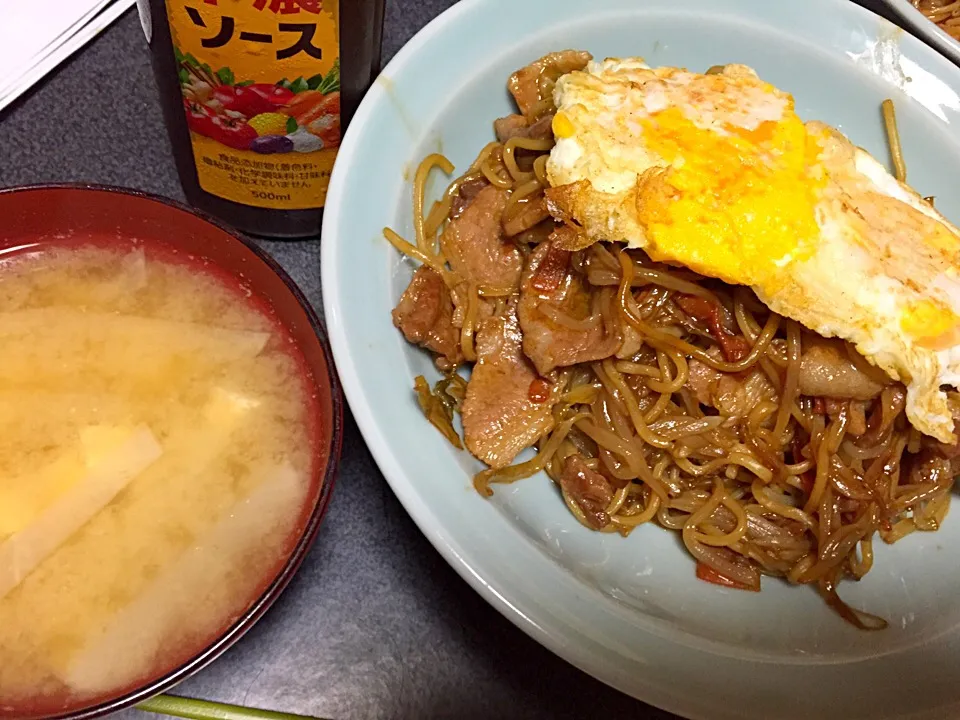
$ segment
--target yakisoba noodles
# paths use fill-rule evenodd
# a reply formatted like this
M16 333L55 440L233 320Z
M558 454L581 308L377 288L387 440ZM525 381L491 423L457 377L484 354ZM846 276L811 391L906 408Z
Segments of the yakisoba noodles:
M954 38L960 40L960 1L954 0L910 0L914 7L921 11L925 16Z
M885 620L847 605L836 594L841 578L862 578L873 566L875 537L890 544L913 532L938 529L948 511L954 474L951 457L906 421L904 389L871 366L847 344L839 344L847 361L865 380L883 387L872 400L835 400L800 394L801 359L825 341L795 322L771 312L749 290L651 261L645 253L560 232L551 236L570 254L567 281L582 285L584 302L576 315L552 305L542 310L559 332L597 332L635 340L631 353L613 352L603 359L561 367L530 383L529 398L548 397L553 402L549 427L536 438L531 459L478 473L474 487L488 497L496 486L544 472L555 482L569 511L588 529L625 536L644 523L677 531L695 561L698 578L730 587L759 591L761 574L813 586L842 617L861 629L885 628ZM504 228L526 213L536 221L547 183L545 165L553 140L516 136L484 146L472 164L429 207L424 200L428 175L435 167L450 175L454 167L441 155L428 155L414 176L414 244L387 228L385 237L400 251L437 272L453 302L456 353L443 354L422 335L416 336L395 312L395 320L409 338L434 349L444 377L432 389L423 377L416 378L416 392L425 414L457 448L464 447L452 421L463 406L468 381L458 373L478 359L478 327L491 318L511 317L521 292L517 287L486 286L456 272L438 242L478 187L491 186L509 190L501 221ZM511 236L528 272L532 263L547 264L551 234L563 225L548 217ZM606 487L578 486L575 494L563 474L574 472L580 479L601 477ZM704 403L704 376L717 388L710 404ZM905 173L896 137L891 138L899 173ZM889 128L896 128L891 109L884 109Z

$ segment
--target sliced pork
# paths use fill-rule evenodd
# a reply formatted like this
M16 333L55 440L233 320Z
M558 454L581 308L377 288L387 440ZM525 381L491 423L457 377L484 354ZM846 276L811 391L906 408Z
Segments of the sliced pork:
M565 459L560 479L561 486L583 512L589 524L596 529L601 529L611 522L606 510L613 498L613 489L605 477L589 467L581 455L573 454Z
M540 377L522 352L520 331L515 312L511 306L504 316L492 317L482 322L476 337L477 361L473 368L462 409L464 437L468 449L478 458L495 469L509 465L520 451L528 447L554 426L552 408L559 394L559 388Z
M687 386L700 404L716 408L721 414L731 417L745 417L760 401L777 399L777 391L763 371L755 366L748 372L737 374L720 373L707 364L692 358L688 363L688 375ZM718 360L723 356L721 350L715 347L707 353Z
M494 122L494 129L499 142L504 143L515 137L526 138L538 140L553 138L552 121L555 114L551 113L531 123L522 115L513 114L499 119Z
M481 285L502 288L514 288L518 287L523 264L522 255L514 243L504 237L501 218L509 196L505 190L487 184L476 195L459 216L448 224L441 237L441 247L453 270L465 281Z
M592 56L585 51L566 50L558 52L550 53L517 71L509 78L508 87L516 102L523 116L532 122L547 114L555 112L556 108L553 99L553 89L558 78L567 73L585 68Z
M558 249L550 243L542 243L531 254L523 276L518 313L523 335L523 349L541 374L546 374L557 368L606 358L615 354L621 345L621 338L615 323L607 324L601 314L601 291L590 292L578 273L572 271L569 252Z
M459 331L453 325L454 303L442 277L434 270L426 266L421 266L417 270L392 313L394 325L401 330L408 341L415 343L440 355L450 366L460 361Z
M513 237L533 228L550 217L545 198L541 196L522 204L522 206L503 219L503 230L506 237Z
M454 219L459 217L482 190L490 184L485 177L478 177L466 181L461 184L452 200L451 206L450 217Z
M842 342L804 335L802 346L799 379L799 390L801 394L813 397L825 397L841 399L868 400L880 394L885 385L860 370L849 357Z

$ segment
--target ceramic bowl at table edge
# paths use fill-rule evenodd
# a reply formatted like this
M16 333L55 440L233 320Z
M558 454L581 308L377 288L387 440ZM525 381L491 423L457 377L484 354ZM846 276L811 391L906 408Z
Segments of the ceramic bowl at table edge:
M631 0L595 2L588 14L577 0L518 3L501 0L463 0L429 24L398 53L366 97L347 132L332 179L323 229L321 272L326 315L345 392L366 442L397 497L433 545L477 592L529 635L568 661L622 691L685 716L707 719L778 716L764 710L792 678L807 677L817 688L830 686L822 677L834 663L857 662L873 648L867 643L846 650L849 629L815 597L774 582L764 586L764 611L755 628L776 640L784 623L774 622L773 612L808 611L830 648L821 655L786 657L792 644L768 653L735 647L722 657L717 643L671 631L653 632L647 624L616 626L627 606L584 582L566 566L572 553L551 554L535 533L545 528L532 520L548 518L553 535L583 533L542 477L497 490L489 505L471 493L469 472L480 465L450 448L419 414L410 386L413 375L434 372L424 354L406 344L388 319L410 270L381 236L385 224L411 237L410 182L418 162L430 152L443 151L459 169L467 166L490 138L492 118L512 112L504 85L509 73L544 52L572 46L610 55L644 55L651 63L700 68L731 61L753 64L767 81L816 101L801 111L804 118L830 121L882 159L887 151L879 110L881 100L900 93L909 104L897 107L907 146L922 145L921 157L944 158L944 148L929 146L960 123L960 74L946 59L888 21L848 1L779 3L744 0L636 3ZM719 707L705 689L729 688L744 667L763 668L751 704ZM882 717L934 717L944 699L960 712L960 696L952 686L914 712L881 705L884 692L856 708L860 714L879 706ZM669 573L674 554L654 557L659 583L680 582L676 595L693 592L722 600L723 591L695 587L688 556L677 575ZM848 701L872 678L869 662L837 687ZM531 508L504 499L508 494L534 496L537 486L548 488L534 498L550 507L538 516L518 514ZM911 660L939 630L902 639ZM943 165L912 160L911 173L919 181ZM834 697L830 692L796 692L797 699L814 703ZM875 656L884 676L897 670L884 662L894 651L886 647ZM637 535L661 551L668 544L651 530ZM683 683L666 675L684 658ZM940 113L944 126L916 134L915 121L927 130ZM755 599L740 598L727 604L755 609ZM943 207L960 217L960 208L943 198ZM790 717L799 719L807 706L798 704ZM861 588L884 575L876 572ZM957 142L948 147L956 160ZM437 177L434 192L446 184Z

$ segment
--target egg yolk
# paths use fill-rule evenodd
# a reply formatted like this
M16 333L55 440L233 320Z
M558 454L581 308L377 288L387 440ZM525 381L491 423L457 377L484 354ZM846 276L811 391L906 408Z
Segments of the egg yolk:
M715 129L700 127L686 117L681 109L672 107L643 120L645 146L670 164L655 177L641 177L636 194L637 211L651 242L648 252L653 258L681 263L699 272L737 284L770 286L781 269L791 262L810 256L819 235L814 209L818 182L806 170L819 153L819 145L808 136L802 122L789 107L781 120L761 122L754 130L728 124Z
M926 299L909 304L901 314L900 323L901 329L922 347L935 350L941 350L956 345L960 339L960 318L941 301Z
M570 119L562 112L557 112L552 121L552 130L556 138L562 139L572 137L575 133L575 127Z

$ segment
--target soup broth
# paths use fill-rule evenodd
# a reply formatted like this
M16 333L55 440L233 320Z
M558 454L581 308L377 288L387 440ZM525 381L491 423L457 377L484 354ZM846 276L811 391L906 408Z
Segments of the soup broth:
M302 359L267 307L233 281L165 248L137 244L121 251L99 247L45 247L3 256L0 294L0 717L28 717L91 704L172 670L196 654L241 616L276 574L302 530L319 489L312 484L314 422Z

